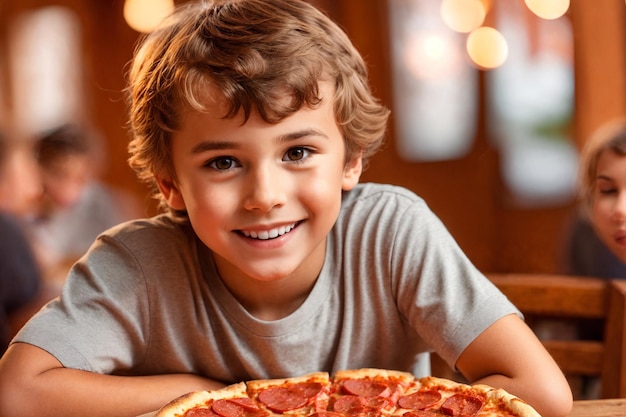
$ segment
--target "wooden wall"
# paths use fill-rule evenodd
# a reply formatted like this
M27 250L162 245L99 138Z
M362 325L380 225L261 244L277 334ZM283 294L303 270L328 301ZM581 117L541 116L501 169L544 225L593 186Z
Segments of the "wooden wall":
M367 181L388 182L406 186L424 197L446 225L472 260L484 271L510 271L551 272L559 269L559 250L573 203L542 209L521 209L510 204L499 176L499 161L497 151L490 146L486 136L484 107L481 103L475 145L467 157L459 160L434 163L407 163L395 154L393 122L390 126L387 146L372 162L363 179ZM89 76L88 82L94 123L106 135L110 164L104 179L113 185L125 188L146 201L146 213L151 214L154 209L143 185L139 184L126 164L126 111L123 99L124 77L138 34L127 27L122 18L123 0L1 0L0 5L0 66L6 45L6 27L23 10L44 4L62 4L72 7L80 14L85 25L84 60ZM626 114L625 77L626 6L623 0L572 0L570 11L575 30L576 76L576 142L581 144L592 130L611 117ZM373 89L386 105L393 109L392 103L386 2L382 0L310 0L324 9L345 28L369 64Z
M484 103L480 104L478 127L473 148L467 157L459 160L434 163L409 163L402 160L395 154L392 122L387 148L374 159L364 180L390 182L406 186L424 197L448 227L461 246L479 268L485 271L505 271L550 272L562 270L561 250L575 202L547 208L523 209L511 204L499 175L499 158L496 150L490 147L485 127ZM575 42L575 75L576 79L575 140L579 145L603 122L616 116L626 114L626 79L624 42L626 38L626 4L621 0L572 0L569 12L573 21ZM369 63L373 86L378 95L392 108L386 1L363 2L359 0L316 0L317 4L326 9L346 30Z

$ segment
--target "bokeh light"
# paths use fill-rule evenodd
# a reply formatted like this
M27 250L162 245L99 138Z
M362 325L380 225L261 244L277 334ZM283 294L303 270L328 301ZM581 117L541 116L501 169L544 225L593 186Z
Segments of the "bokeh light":
M526 6L536 15L541 18L549 20L557 19L565 14L569 8L570 0L525 0Z
M479 67L487 69L492 69L501 65L505 62L508 55L508 45L506 40L500 32L493 28L489 27L481 27L470 33L467 39L466 47L469 55L473 62Z
M124 6L123 12L125 20L130 27L139 32L146 33L151 31L168 15L174 10L174 0L126 0Z
M484 4L479 0L443 0L440 9L441 16L448 27L455 31L462 33L469 33L482 25L485 19L486 11Z
M417 79L438 79L451 76L457 70L461 60L459 52L459 48L455 45L454 39L449 32L432 30L416 33L407 38L403 56L406 67L411 74Z

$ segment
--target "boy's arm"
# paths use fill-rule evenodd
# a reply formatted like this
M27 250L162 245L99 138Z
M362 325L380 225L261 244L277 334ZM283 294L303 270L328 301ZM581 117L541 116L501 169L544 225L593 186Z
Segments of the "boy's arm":
M500 387L530 403L543 417L563 417L570 412L572 405L572 393L567 381L557 365L529 327L517 315L508 315L497 321L476 338L459 357L456 365L460 372L473 383L482 383L496 387Z
M184 374L137 377L128 377L105 375L65 368L51 355L38 347L22 343L16 343L11 346L0 360L0 415L17 417L26 416L43 416L47 417L60 416L125 416L132 417L156 410L169 401L187 392L220 388L223 384L190 374Z

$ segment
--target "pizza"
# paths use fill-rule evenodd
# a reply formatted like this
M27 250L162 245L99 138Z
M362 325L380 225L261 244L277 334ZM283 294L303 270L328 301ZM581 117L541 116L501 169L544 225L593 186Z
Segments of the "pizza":
M257 380L237 383L214 391L199 391L186 394L166 404L156 413L155 417L434 417L441 416L464 417L541 417L531 406L519 398L503 390L484 385L469 385L438 377L417 378L408 372L368 368L338 371L332 378L328 373L318 372L292 378Z

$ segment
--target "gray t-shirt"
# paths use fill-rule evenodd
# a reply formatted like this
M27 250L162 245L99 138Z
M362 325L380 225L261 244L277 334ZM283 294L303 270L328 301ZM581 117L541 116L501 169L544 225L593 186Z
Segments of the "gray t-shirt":
M167 215L125 223L102 234L83 258L71 269L61 300L48 305L26 325L14 340L38 345L56 357L64 366L108 374L141 375L195 372L226 383L251 379L288 377L312 372L371 367L413 371L418 377L429 373L428 351L437 350L451 365L470 342L501 316L519 312L468 260L445 228L420 197L403 188L376 184L361 184L345 194L337 223L328 237L325 263L316 283L304 303L291 315L276 321L261 321L250 315L230 293L217 275L210 250L200 242L189 226L174 223Z

